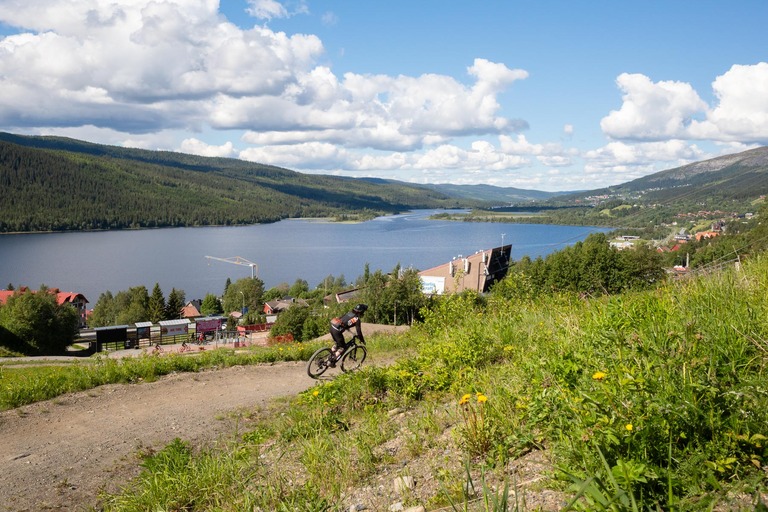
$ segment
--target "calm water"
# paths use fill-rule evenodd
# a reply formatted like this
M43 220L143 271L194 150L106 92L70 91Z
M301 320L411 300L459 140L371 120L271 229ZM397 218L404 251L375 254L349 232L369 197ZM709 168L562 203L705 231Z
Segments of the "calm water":
M378 269L388 272L398 264L422 270L446 263L455 257L511 243L513 260L528 255L535 258L572 244L601 229L588 227L434 221L426 218L435 211L422 210L405 214L378 218L368 222L353 224L332 223L313 220L287 220L272 224L237 227L181 228L135 231L0 235L0 289L10 284L38 289L41 284L67 291L83 293L93 306L101 293L108 290L114 293L144 284L150 292L157 282L166 296L174 288L184 290L187 300L204 297L206 293L222 294L227 277L233 281L251 275L250 267L213 260L205 257L231 258L238 256L257 264L257 274L268 288L302 278L315 288L326 276L344 276L349 283L362 274L367 262L372 272Z

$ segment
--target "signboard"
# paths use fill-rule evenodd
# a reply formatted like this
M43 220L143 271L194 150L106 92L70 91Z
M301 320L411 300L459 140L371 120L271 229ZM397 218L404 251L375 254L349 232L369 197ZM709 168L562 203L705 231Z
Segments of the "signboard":
M219 330L222 324L223 318L219 317L219 318L204 319L200 319L196 321L196 331L199 333Z
M138 322L134 325L136 325L136 334L137 339L146 339L150 338L150 334L152 325L152 322Z
M179 324L175 325L161 325L161 333L163 336L168 335L173 335L186 334L188 331L188 324Z
M171 335L177 335L189 333L188 332L189 323L187 319L178 319L174 320L168 320L159 322L160 328L160 332L162 336Z
M420 276L422 293L426 295L436 295L443 294L445 290L445 277L427 276Z

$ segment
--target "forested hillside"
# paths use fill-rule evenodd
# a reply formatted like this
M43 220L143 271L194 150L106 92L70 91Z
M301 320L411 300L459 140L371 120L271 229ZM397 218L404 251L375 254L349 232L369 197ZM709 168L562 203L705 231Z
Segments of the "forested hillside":
M656 236L659 227L668 232L663 226L738 218L755 212L763 204L768 193L768 146L739 153L702 161L663 171L612 187L565 194L532 203L528 201L519 201L508 207L494 208L491 215L486 211L475 212L464 220L558 224L610 226L623 228L626 234ZM494 215L506 212L506 216ZM628 227L637 231L627 231Z
M365 213L372 215L397 212L407 209L469 206L461 201L422 187L388 182L374 183L364 180L308 174L233 159L209 158L183 154L111 147L54 137L24 137L0 133L0 232L81 230L243 224L271 222L290 217L335 216Z
M696 206L727 208L751 202L760 197L768 194L768 146L702 161L663 171L611 187L568 195L558 198L565 201L583 201L602 196L617 198L633 199L647 205L682 206L689 208Z

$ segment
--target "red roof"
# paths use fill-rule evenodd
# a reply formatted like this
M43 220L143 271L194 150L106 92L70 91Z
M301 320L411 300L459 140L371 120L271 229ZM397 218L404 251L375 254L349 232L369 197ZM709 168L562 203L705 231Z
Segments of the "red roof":
M55 293L59 305L66 303L72 303L80 301L81 302L88 303L87 299L82 294L70 292L61 292L57 289L48 289L49 293ZM17 293L25 293L30 290L26 287L22 287L17 290L0 290L0 304L5 304L10 297Z

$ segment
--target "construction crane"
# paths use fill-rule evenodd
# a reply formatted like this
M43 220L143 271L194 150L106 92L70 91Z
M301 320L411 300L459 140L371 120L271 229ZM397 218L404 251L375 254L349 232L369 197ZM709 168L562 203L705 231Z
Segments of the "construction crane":
M251 269L252 278L255 278L258 268L256 264L243 258L239 256L228 258L223 258L211 256L205 256L205 258L224 262L238 265L249 266Z

